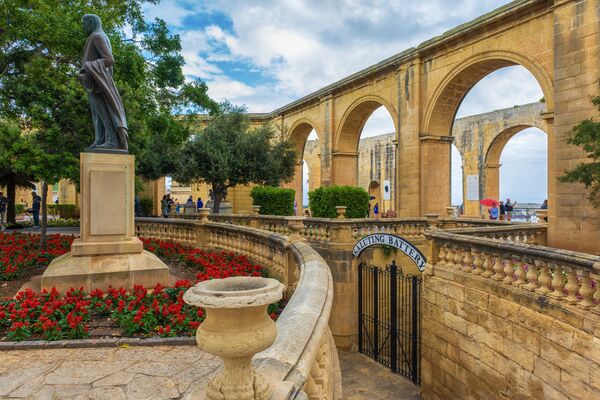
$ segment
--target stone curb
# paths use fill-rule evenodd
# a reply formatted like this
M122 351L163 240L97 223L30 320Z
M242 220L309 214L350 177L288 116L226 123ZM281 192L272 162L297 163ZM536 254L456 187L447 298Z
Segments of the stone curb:
M113 338L91 339L69 340L47 341L42 340L14 342L0 342L0 351L19 350L44 349L75 348L95 348L110 347L133 346L173 346L196 345L196 340L195 336L185 336L183 337L159 338L150 338L146 339L136 338Z

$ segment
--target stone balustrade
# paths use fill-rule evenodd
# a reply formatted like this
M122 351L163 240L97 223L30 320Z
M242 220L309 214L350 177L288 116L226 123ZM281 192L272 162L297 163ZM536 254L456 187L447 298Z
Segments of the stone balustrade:
M594 377L600 361L600 256L561 250L496 236L494 230L507 228L477 228L486 232L478 234L470 229L432 230L425 233L429 246L423 286L423 321L422 396L429 398L599 398L600 388ZM514 231L515 237L522 237L521 226ZM446 376L444 380L439 379L440 374Z
M425 234L431 241L429 263L472 274L503 283L512 287L526 290L541 296L546 296L564 304L575 305L584 309L596 308L600 298L600 288L595 284L600 282L600 257L587 254L529 244L519 240L511 242L494 238L474 236L444 231L432 231ZM520 230L515 230L515 238L526 237L521 235Z
M484 237L505 240L520 243L536 245L547 245L547 224L509 224L511 225L473 227L453 229L447 229L446 232L461 234L471 236Z
M136 218L135 222L136 236L143 237L151 237L170 241L193 247L198 245L200 239L196 221L191 220L189 221L179 220L175 224L173 219L155 218Z
M323 258L304 240L292 241L283 235L252 227L239 223L203 222L178 219L136 218L136 230L138 235L172 241L205 249L220 249L246 255L267 268L269 275L276 278L286 286L286 297L290 299L277 322L277 338L271 347L253 357L253 365L258 371L267 377L276 389L276 399L288 399L307 398L312 400L323 399L341 399L341 377L335 344L328 324L333 300L333 282L330 270ZM242 222L244 217L235 219Z

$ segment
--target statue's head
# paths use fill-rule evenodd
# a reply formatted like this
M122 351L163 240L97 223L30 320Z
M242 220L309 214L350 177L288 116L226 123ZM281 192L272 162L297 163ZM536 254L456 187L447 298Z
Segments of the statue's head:
M90 34L95 31L99 29L101 29L102 25L100 18L100 17L94 14L87 14L82 17L83 28L85 32L85 33Z

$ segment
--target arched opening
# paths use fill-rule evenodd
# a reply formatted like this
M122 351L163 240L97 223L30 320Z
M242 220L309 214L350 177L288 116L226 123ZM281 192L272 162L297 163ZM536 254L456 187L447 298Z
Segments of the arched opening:
M375 216L375 207L377 204L379 214L381 214L381 208L382 204L381 199L381 187L378 181L373 181L369 184L368 191L370 196L369 207L369 218L373 218L377 216Z
M433 212L440 213L452 202L451 178L450 174L452 161L451 150L449 144L455 139L453 129L455 118L511 107L517 104L535 102L544 97L546 109L553 110L553 99L552 82L547 73L538 63L515 53L507 52L485 52L467 60L445 77L434 92L425 111L421 149L423 213ZM484 152L489 143L488 137L491 133L473 130L469 141L456 144L463 155L463 188L463 199L468 195L470 184L479 184L479 195L477 200L465 201L465 215L476 216L481 214L479 202L483 193L482 183ZM521 76L518 80L511 77L516 69ZM449 193L446 198L438 193Z
M515 213L516 219L527 220L548 196L548 178L547 135L543 130L535 127L521 125L509 128L499 134L491 144L486 156L485 185L485 192L486 196L506 201L517 202L518 213Z
M362 187L370 192L372 181L378 182L378 194L380 214L395 208L396 192L396 125L393 109L382 98L368 97L357 101L346 111L335 139L333 158L333 184L357 186Z
M308 206L308 191L312 190L320 186L320 145L318 133L311 122L302 120L292 127L290 131L290 140L294 145L299 155L298 162L293 180L285 186L295 190L296 214L303 215L304 208Z

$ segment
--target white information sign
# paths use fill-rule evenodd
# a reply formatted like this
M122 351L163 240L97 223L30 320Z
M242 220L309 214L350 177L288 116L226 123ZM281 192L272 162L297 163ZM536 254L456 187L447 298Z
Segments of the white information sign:
M477 175L468 175L467 178L466 196L467 200L476 201L480 200L479 197L479 176Z
M383 185L384 183L383 199L386 200L390 200L391 198L391 191L390 180L384 180Z

